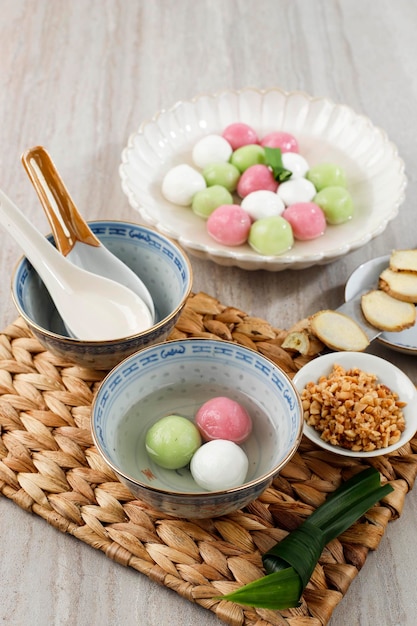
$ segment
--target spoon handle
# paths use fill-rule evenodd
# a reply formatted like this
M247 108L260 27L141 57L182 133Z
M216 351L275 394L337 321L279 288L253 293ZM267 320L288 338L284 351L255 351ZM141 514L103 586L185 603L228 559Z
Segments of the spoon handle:
M34 187L50 223L57 248L65 256L71 251L77 241L96 247L101 245L85 221L79 213L52 160L46 149L41 146L36 146L25 151L22 155L21 160Z
M30 221L0 188L0 222L20 246L31 263L35 268L49 290L50 284L57 284L61 289L70 289L66 276L66 267L68 262L33 225Z

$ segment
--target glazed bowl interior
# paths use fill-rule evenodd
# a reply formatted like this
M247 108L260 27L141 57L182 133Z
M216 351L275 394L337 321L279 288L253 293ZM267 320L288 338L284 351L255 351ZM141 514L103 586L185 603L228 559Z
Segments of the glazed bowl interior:
M111 372L101 386L93 405L92 426L95 443L105 460L133 492L156 507L177 515L188 517L207 517L237 508L256 498L294 454L301 437L301 409L298 395L287 375L271 362L253 351L229 342L205 339L185 339L157 345L131 356ZM147 454L145 444L146 431L161 417L174 414L193 420L198 409L205 401L217 396L227 396L245 407L252 419L253 429L249 438L241 445L249 458L249 469L244 485L223 491L206 492L195 483L188 466L174 471L159 467Z

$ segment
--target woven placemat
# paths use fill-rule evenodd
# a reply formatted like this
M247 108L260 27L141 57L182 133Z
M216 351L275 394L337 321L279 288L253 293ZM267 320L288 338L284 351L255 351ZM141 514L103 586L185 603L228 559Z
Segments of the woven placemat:
M92 399L105 373L72 365L48 353L32 335L21 318L0 334L0 492L22 508L39 516L64 533L69 533L119 563L133 568L184 597L212 611L226 624L252 626L319 626L328 622L335 607L345 595L350 584L362 567L369 551L377 548L388 523L401 515L406 494L412 489L417 472L417 437L392 455L369 460L394 487L394 491L360 521L326 547L305 591L300 608L283 611L258 610L212 599L263 575L261 554L303 521L341 482L366 466L359 460L336 456L319 449L304 438L296 455L261 497L241 511L219 518L204 520L182 520L166 516L135 499L104 463L93 445L90 428L90 411ZM227 307L205 293L192 294L170 338L196 336L233 340L257 350L277 363L292 376L308 358L281 348L286 332L232 307Z

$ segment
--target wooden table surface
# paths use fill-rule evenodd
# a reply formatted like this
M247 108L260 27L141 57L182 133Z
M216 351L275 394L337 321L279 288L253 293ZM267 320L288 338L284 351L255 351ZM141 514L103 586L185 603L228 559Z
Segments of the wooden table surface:
M255 0L0 0L0 186L30 217L33 223L45 233L50 230L20 161L21 152L40 143L50 151L78 207L87 219L112 218L139 220L122 191L118 171L121 152L131 132L160 109L203 92L210 93L229 88L276 86L289 91L298 89L345 103L386 130L405 162L409 180L405 202L384 233L360 249L331 264L300 271L248 272L192 258L194 287L284 328L323 307L335 308L342 303L344 283L352 270L362 262L396 248L417 246L415 197L417 161L417 70L417 6L414 0ZM132 570L128 570L71 537L60 533L36 516L26 513L6 498L0 499L0 622L6 626L153 626L157 624L213 626L221 622L212 614ZM372 554L331 618L331 626L414 626L417 567L416 517L417 497L415 490L407 497L403 517L390 525L377 552ZM0 320L3 328L17 316L10 295L10 274L21 252L16 243L0 229ZM372 349L401 367L417 382L416 358L385 350L377 344Z

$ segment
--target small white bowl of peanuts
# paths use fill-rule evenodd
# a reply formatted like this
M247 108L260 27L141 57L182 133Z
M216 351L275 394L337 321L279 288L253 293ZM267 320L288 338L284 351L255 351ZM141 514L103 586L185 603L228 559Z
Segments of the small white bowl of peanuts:
M325 450L348 457L374 457L393 453L411 440L417 431L417 388L404 372L383 358L364 352L338 352L323 355L314 359L299 370L292 381L301 397L304 416L304 433L307 438Z

